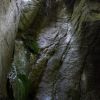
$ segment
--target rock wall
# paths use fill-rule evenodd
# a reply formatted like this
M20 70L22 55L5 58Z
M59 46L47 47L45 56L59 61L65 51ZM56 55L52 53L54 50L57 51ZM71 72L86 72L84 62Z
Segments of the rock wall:
M99 50L100 48L99 44L100 42L99 38L100 30L99 31L100 23L100 9L98 9L100 6L100 2L97 0L87 0L89 1L83 0L81 0L75 3L77 4L74 7L73 13L72 16L72 21L75 32L79 39L80 45L81 62L82 66L82 75L80 85L81 85L80 90L81 88L81 100L98 100L100 99L99 88L99 73L99 68L100 54Z
M6 85L7 81L7 74L11 66L12 56L14 49L14 42L17 28L20 14L20 7L21 1L19 0L15 1L17 0L0 0L0 100L3 98L1 97L7 97Z
M36 94L35 98L39 100L99 100L99 81L99 47L99 33L100 33L99 29L100 23L99 24L100 18L100 10L99 12L100 3L99 1L81 0L66 0L61 4L63 5L58 12L56 18L56 22L52 23L48 26L41 30L37 39L39 46L40 50L39 55L37 58L37 60L33 66L33 70L30 74L30 77L33 82L32 85L33 89L32 93ZM59 10L59 5L58 8ZM67 7L67 12L66 10Z
M34 0L28 4L27 4L22 8L23 10L19 26L17 37L16 36L17 42L15 48L15 52L14 59L13 63L17 70L18 75L16 74L17 77L13 80L15 84L8 84L12 86L13 91L15 100L69 100L100 100L99 80L100 80L99 76L100 70L99 66L100 58L99 56L100 52L100 48L99 44L100 42L99 38L100 28L99 30L100 24L100 4L99 0L42 0L38 1ZM20 14L20 9L17 8L20 7L20 0L17 4L14 0L11 3L3 2L0 5L9 5L4 14L3 6L1 6L0 12L2 16L0 16L0 40L3 41L0 45L2 49L0 51L1 62L0 63L0 89L1 95L6 96L6 89L7 73L9 70L9 65L12 57L11 56L13 49L14 42L15 36L15 29L17 29L17 24ZM27 71L28 68L30 68L28 74ZM22 55L22 57L19 56Z

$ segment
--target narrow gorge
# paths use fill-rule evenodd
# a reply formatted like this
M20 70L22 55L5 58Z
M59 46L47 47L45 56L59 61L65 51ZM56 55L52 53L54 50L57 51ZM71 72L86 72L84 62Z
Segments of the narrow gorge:
M1 0L0 3L0 100L100 100L100 67L100 25L100 0Z

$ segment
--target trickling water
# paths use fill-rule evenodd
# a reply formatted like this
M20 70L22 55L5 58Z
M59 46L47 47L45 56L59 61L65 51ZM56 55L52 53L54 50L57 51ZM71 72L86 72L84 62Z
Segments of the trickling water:
M25 48L24 49L24 45L22 41L15 41L15 46L14 59L12 64L12 68L10 73L9 73L8 77L10 80L10 84L12 85L14 96L16 100L24 100L25 96L25 95L27 88L28 82L27 84L28 80L28 75L27 77L28 73L28 69L31 67L28 67L29 61L27 58L27 52Z

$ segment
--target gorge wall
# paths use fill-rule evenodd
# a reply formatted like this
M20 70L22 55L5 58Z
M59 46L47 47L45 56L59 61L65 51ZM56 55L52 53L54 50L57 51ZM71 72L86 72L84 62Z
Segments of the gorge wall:
M0 100L2 100L2 97L5 97L6 99L7 95L6 87L7 79L7 75L11 65L12 59L13 56L12 56L14 49L14 44L16 32L17 30L18 22L20 15L20 8L19 10L20 4L20 0L19 1L13 0L0 0Z
M0 16L0 39L4 42L0 42L1 46L0 53L0 72L0 91L0 95L5 98L8 94L8 100L13 100L15 97L15 100L100 100L100 92L99 87L100 80L99 76L100 70L99 66L100 58L100 47L99 45L100 41L99 37L100 37L100 0L38 0L40 1L33 0L27 3L22 2L24 6L20 7L20 0L18 2L18 6L16 6L16 1L12 0L12 3L2 2L1 10L7 5L3 3L7 3L9 9L5 10L8 13L5 13L2 11L0 13L3 16ZM15 39L15 35L17 28L19 17L20 17L19 25L17 35ZM14 42L15 41L15 49L12 57ZM7 76L9 80L9 84L6 86ZM21 11L21 17L20 14L20 9ZM11 71L8 73L9 69ZM8 93L9 90L11 94ZM11 60L12 62L12 67L11 64ZM7 88L8 85L8 90Z

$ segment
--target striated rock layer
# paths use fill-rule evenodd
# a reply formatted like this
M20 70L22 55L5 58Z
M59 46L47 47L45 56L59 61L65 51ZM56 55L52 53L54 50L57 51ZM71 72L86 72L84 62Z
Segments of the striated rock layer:
M100 60L100 45L99 47L100 41L99 37L100 31L100 0L33 0L29 2L24 4L24 5L21 9L20 5L20 1L15 5L17 1L12 0L11 4L8 0L8 2L2 2L0 5L1 9L0 10L0 41L0 45L2 49L0 49L0 95L6 97L7 95L6 90L10 100L16 99L14 100L73 100L100 100L100 80L100 70L99 66ZM15 37L15 29L17 29L17 24L19 19L20 9L22 12L20 21L17 35L16 40L14 57L12 65L12 69L10 73L9 73L12 77L9 76L9 78L7 81L7 74L9 70L8 64L11 64L11 56L13 52L13 48ZM7 3L9 9L6 9L4 14L3 7L5 6L2 3ZM7 82L7 88L6 85L6 80Z
M99 38L100 28L99 30L100 24L100 8L100 3L99 1L87 0L89 1L83 0L65 0L65 2L61 3L60 0L59 0L60 4L64 5L60 8L58 5L58 9L61 9L57 11L56 20L48 26L42 29L38 36L37 40L39 45L40 51L37 60L33 66L32 70L34 70L30 73L30 77L33 82L32 84L33 88L33 90L31 94L32 96L32 93L36 93L35 98L39 100L98 100L100 99L99 88L99 64L100 60L99 53Z

